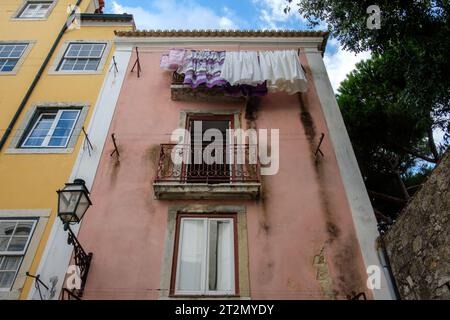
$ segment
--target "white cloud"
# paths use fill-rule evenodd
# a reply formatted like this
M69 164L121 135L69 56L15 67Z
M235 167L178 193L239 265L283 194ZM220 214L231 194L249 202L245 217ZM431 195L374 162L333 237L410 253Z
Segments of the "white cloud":
M287 2L284 0L253 0L253 3L258 7L259 11L259 18L262 23L262 27L266 29L283 29L282 24L283 24L289 21L295 21L299 23L305 24L306 21L300 13L296 10L294 5L289 13L284 12Z
M212 10L198 4L194 1L154 0L150 3L154 9L147 10L140 6L134 7L125 6L120 4L120 0L112 1L112 13L126 13L133 14L136 24L139 29L237 29L237 26L229 12L225 12L225 16L218 15Z
M325 54L324 58L324 62L326 66L331 83L335 92L337 92L340 84L352 70L354 70L356 64L359 62L370 58L370 52L364 52L357 54L347 51L343 50L342 46L339 46L337 51L333 54ZM336 39L330 39L328 45L335 46L340 45Z

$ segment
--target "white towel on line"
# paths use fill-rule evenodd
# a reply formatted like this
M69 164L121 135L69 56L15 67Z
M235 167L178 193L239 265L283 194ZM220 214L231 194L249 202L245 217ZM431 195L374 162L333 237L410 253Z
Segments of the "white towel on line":
M306 92L307 88L307 80L302 68L297 52L293 50L288 50L284 51L264 51L259 53L260 63L263 77L267 82L269 90L274 91L283 91L289 94L294 94L298 92Z
M243 84L252 85L262 84L265 80L262 75L261 68L258 62L258 52L251 52L241 51L239 52L226 52L225 59L224 63L222 67L221 77L223 78L232 85Z
M292 50L286 50L282 51L260 51L258 60L258 52L252 51L226 52L225 60L222 68L221 77L232 85L244 84L251 85L257 85L266 81L270 91L283 91L289 94L294 94L298 92L305 92L307 89L307 81L298 56L296 51Z

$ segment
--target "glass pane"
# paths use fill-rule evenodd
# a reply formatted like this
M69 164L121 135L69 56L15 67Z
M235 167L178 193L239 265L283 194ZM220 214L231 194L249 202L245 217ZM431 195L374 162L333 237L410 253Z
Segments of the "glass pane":
M40 137L42 138L28 138L26 142L25 142L23 146L30 147L39 147L43 144L44 138L45 137Z
M0 52L0 58L4 58L9 57L9 56L12 51L13 47L10 45L4 45L3 47L2 45L2 50Z
M234 252L232 236L232 223L229 221L209 220L209 269L208 282L210 291L231 292L233 288L233 278L234 260L232 254Z
M31 138L45 138L49 130L50 129L41 129L35 128L30 135Z
M90 55L90 50L81 50L79 53L79 57L89 57ZM84 47L83 49L85 49Z
M78 191L79 192L73 191L64 191L59 194L59 211L62 212L67 213L71 213L75 212L76 207L81 196L82 192Z
M0 251L6 251L10 238L11 237L4 237L0 236Z
M24 146L41 146L45 138L48 134L51 127L56 116L56 114L43 114L38 121L38 122L35 127L29 135L24 144Z
M28 241L28 237L13 237L11 240L7 250L8 252L12 252L16 251L20 252L24 250L27 242Z
M5 61L4 61L3 65L1 61L0 62L0 66L1 66L0 70L3 72L8 72L12 71L17 63L17 60L13 60L9 59Z
M0 221L0 236L12 236L16 225L16 222L14 221Z
M69 138L56 138L52 137L49 142L48 145L48 146L53 147L65 147L66 143L68 139Z
M73 70L76 71L83 71L87 62L87 60L83 60L77 59L74 65Z
M102 51L105 45L103 44L94 44L93 46L93 50Z
M94 71L96 71L98 67L99 61L101 60L97 59L88 59L88 62L85 68L85 70Z
M9 289L11 286L13 282L15 275L16 272L0 272L0 288L5 289Z
M3 271L17 271L21 261L22 256L2 256L4 257L0 257L0 270Z
M79 111L75 110L71 111L63 111L61 116L60 119L76 119L78 115Z
M14 235L19 236L26 236L30 235L34 224L33 222L19 222L16 228Z
M177 289L184 291L195 291L197 292L202 290L202 272L204 261L205 240L204 233L205 224L203 220L182 219L182 226L180 243L179 248L180 248Z
M65 59L63 62L62 67L61 65L61 70L69 71L73 70L74 65L76 61L76 59Z
M64 138L68 137L71 131L71 128L66 128L68 129L55 129L54 134L53 132L52 138L56 138L56 137L60 138Z

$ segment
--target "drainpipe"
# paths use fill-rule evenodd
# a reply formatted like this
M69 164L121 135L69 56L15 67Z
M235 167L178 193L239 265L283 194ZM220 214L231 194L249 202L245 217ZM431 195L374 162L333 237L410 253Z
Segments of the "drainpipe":
M394 275L393 274L390 262L389 256L388 256L383 234L381 234L379 238L380 247L379 247L378 251L379 257L383 267L388 274L386 278L388 283L389 288L393 294L396 300L401 300L401 299Z
M45 59L43 63L37 73L32 83L26 93L14 115L10 123L6 129L0 141L0 152L3 147L10 134L22 112L29 99L40 79L43 73L55 51L60 41L68 27L66 21L60 31ZM77 7L79 7L82 1L83 0L77 0L77 2L69 17L73 16L75 14Z

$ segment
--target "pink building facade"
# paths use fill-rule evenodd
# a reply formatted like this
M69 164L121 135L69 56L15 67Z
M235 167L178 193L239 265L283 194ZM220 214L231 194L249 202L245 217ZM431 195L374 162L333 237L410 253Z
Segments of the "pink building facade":
M363 291L368 298L391 299L390 293L376 247L377 228L370 204L322 59L328 34L319 32L131 32L117 34L117 60L129 62L117 66L124 75L114 110L106 141L91 187L92 206L84 216L78 237L85 248L94 253L84 293L83 299L168 299L187 298L274 299L345 299ZM174 74L160 68L161 57L173 47L200 50L213 50L230 52L296 50L307 80L307 91L291 95L284 92L270 92L262 97L249 99L230 97L214 89L202 88L193 89L181 83ZM268 130L268 141L258 141L259 148L267 147L273 156L271 164L277 169L274 174L260 174L264 166L259 164L245 165L228 164L224 167L207 167L211 175L189 164L175 165L168 162L176 143L171 137L175 129L191 129L196 121L222 132L224 128ZM368 270L373 265L381 270L378 288L367 287ZM272 135L272 130L278 130L278 139ZM248 150L245 142L236 146ZM109 96L108 88L104 88L102 95Z

